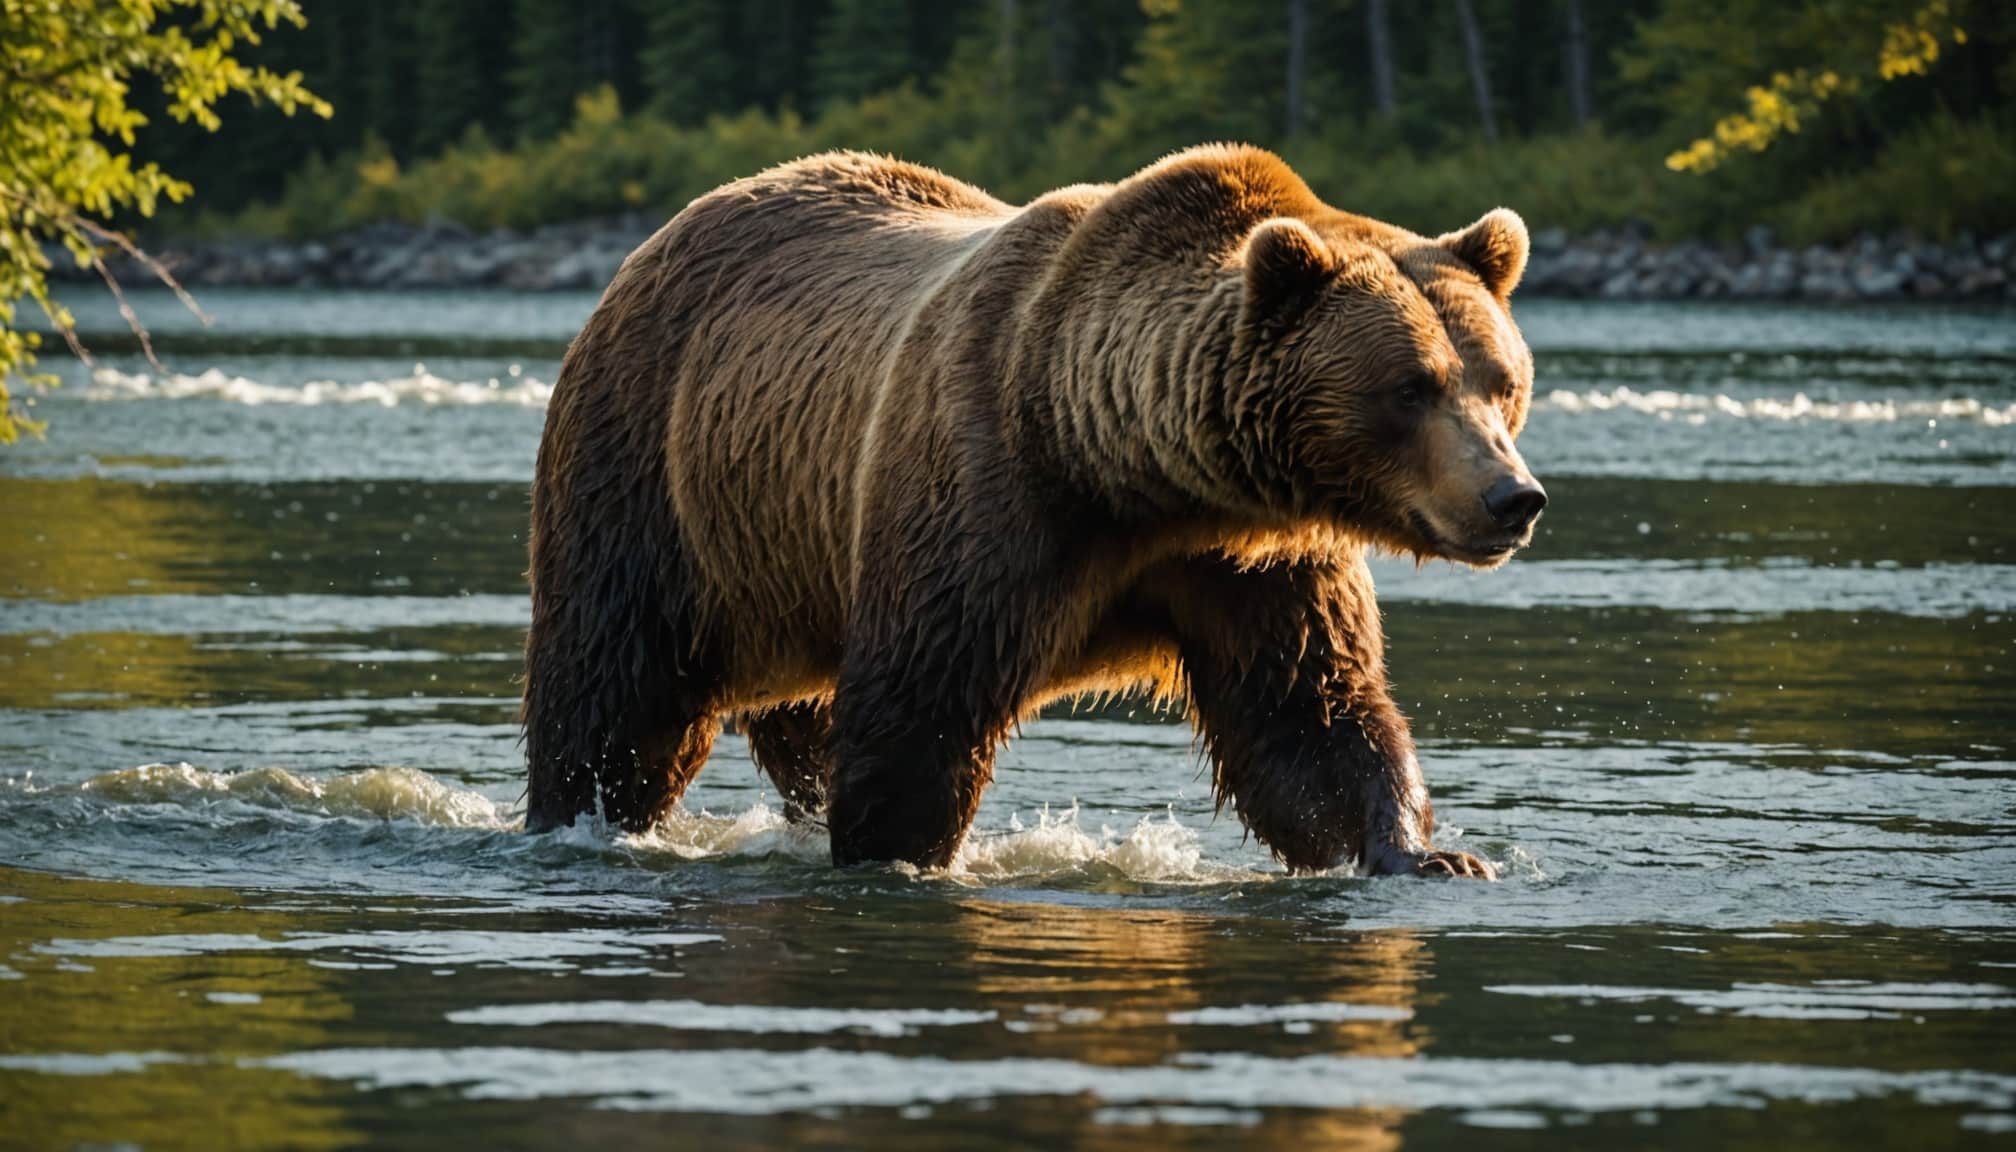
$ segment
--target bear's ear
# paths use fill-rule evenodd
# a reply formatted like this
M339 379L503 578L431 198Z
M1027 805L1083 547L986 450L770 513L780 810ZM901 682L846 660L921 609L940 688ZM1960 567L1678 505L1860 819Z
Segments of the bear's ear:
M1467 228L1438 237L1437 243L1475 271L1487 289L1501 300L1508 298L1521 279L1527 263L1530 243L1527 229L1522 219L1510 209L1498 208L1489 212Z
M1322 287L1335 268L1326 244L1301 220L1283 217L1265 220L1249 234L1244 261L1247 306L1255 315L1280 320Z

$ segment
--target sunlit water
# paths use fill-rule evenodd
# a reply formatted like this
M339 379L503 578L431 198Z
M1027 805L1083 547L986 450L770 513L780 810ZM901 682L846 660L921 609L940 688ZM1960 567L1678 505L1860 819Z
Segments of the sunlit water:
M1500 862L1500 884L1284 877L1229 816L1216 819L1187 729L1125 708L1039 720L1005 754L973 839L948 873L832 872L819 837L786 826L736 736L726 736L684 811L647 836L520 833L521 764L510 713L527 604L522 579L527 482L555 360L593 302L582 296L217 293L208 332L145 300L172 372L137 359L108 308L85 313L104 360L37 405L52 435L0 457L0 1143L536 1145L1302 1147L1902 1144L1976 1146L2016 1135L2016 528L2016 315L1995 312L1529 304L1522 312L1542 378L1523 447L1554 497L1534 548L1497 574L1380 564L1396 690L1414 719L1447 842Z

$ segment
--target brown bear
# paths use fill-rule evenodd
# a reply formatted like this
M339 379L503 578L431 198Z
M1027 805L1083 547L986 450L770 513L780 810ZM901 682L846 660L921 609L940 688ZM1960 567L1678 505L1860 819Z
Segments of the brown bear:
M1531 396L1532 360L1507 307L1528 255L1524 224L1505 209L1436 240L1328 207L1276 156L1250 147L1206 146L1176 154L1114 185L1065 187L1018 209L930 169L866 154L828 153L775 168L698 198L627 259L566 355L548 412L532 494L531 624L522 710L530 770L528 828L542 831L594 811L626 829L648 827L680 799L730 714L797 819L825 810L834 862L948 863L972 821L999 745L1017 722L1058 697L1122 689L1183 702L1213 764L1215 792L1290 869L1492 876L1484 860L1432 848L1433 814L1405 721L1390 699L1367 547L1488 567L1526 543L1545 498L1513 446Z

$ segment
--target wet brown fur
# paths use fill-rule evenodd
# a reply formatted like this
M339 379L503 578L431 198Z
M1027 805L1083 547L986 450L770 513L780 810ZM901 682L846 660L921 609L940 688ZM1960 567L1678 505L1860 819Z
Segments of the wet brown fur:
M1217 145L1180 153L1116 185L1067 187L1016 209L929 169L851 152L812 156L699 198L629 258L564 360L539 455L531 541L534 606L523 711L531 773L529 827L547 828L592 811L633 829L662 817L697 772L725 713L735 713L795 817L826 809L836 861L948 862L971 823L1000 743L1019 720L1061 695L1137 691L1185 701L1213 763L1217 794L1290 867L1489 874L1479 860L1431 849L1433 817L1404 721L1390 699L1366 546L1489 564L1503 557L1468 549L1481 469L1507 466L1531 386L1531 362L1505 307L1525 255L1525 230L1506 212L1438 241L1328 208L1275 156L1250 148ZM1424 405L1396 410L1387 393L1399 378L1427 381Z

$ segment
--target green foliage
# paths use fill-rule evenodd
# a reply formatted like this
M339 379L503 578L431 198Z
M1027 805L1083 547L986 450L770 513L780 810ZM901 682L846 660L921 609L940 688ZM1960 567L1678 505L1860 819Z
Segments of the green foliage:
M1476 140L1423 154L1397 149L1369 157L1351 153L1335 140L1319 138L1288 150L1285 155L1326 200L1431 235L1465 225L1498 205L1513 205L1536 227L1557 227L1579 232L1631 222L1693 217L1695 209L1677 196L1686 182L1660 168L1658 151L1642 142L1594 132L1506 140L1491 148Z
M1946 48L1966 43L1965 29L1955 22L1954 0L1809 0L1791 4L1741 0L1733 5L1702 0L1671 0L1621 56L1622 75L1663 92L1662 107L1682 123L1702 123L1729 106L1731 92L1742 92L1745 108L1712 117L1713 130L1667 158L1667 165L1677 171L1710 172L1737 154L1760 152L1821 117L1832 103L1866 97L1879 83L1929 74Z
M234 53L283 23L301 25L304 17L294 0L7 0L0 8L0 155L8 160L0 170L0 444L41 428L17 404L10 385L49 386L54 376L35 371L40 334L26 330L17 310L29 300L80 355L70 314L51 298L46 280L51 264L43 244L55 243L80 265L105 269L100 251L111 244L138 253L106 222L121 211L149 217L163 201L180 201L192 189L153 162L137 162L130 151L149 118L129 101L136 80L158 84L168 116L214 131L221 123L217 105L234 92L275 105L290 115L299 107L327 117L331 108L305 87L300 76L242 63Z
M1925 236L1944 238L1965 227L1988 235L2016 229L2016 127L2007 115L1964 122L1940 113L1890 142L1868 167L1821 177L1787 206L1778 219L1787 236L1796 242L1820 240L1906 225Z

